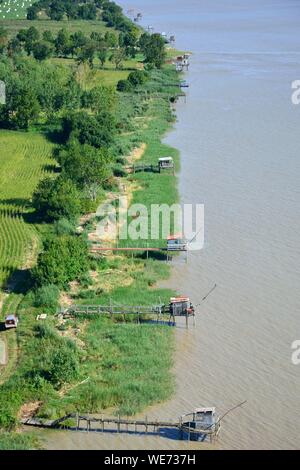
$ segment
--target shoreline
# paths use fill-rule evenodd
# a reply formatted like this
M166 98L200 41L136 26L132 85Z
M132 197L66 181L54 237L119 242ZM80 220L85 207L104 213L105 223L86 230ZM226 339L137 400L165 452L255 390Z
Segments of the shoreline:
M140 145L145 144L144 153L141 159L156 164L158 156L162 156L166 153L173 156L177 170L179 166L179 152L175 149L162 142L167 133L171 131L175 118L169 97L179 95L178 87L179 81L178 74L168 66L161 74L162 84L157 83L157 91L150 92L150 114L146 128L138 127L138 133L137 137ZM178 184L177 177L166 175L135 175L133 179L131 176L125 178L132 179L142 188L147 186L148 190L133 191L133 203L144 203L149 204L154 202L165 203L172 203L178 201ZM169 274L169 268L158 260L142 261L147 268L144 278L140 276L133 282L132 294L129 288L125 289L128 296L135 295L134 288L141 289L141 279L148 291L144 300L160 297L167 302L173 292L167 289L160 289L158 283L160 279L165 279ZM25 296L16 309L24 324L25 317L25 337L22 341L22 351L20 356L22 361L26 352L23 350L27 335L33 324L32 322L36 315L36 309L30 304L26 304L27 300ZM165 363L161 365L163 371L171 358L173 349L172 345L174 333L159 326L158 332L161 327L161 332L168 344L164 351ZM144 403L143 407L156 404L169 399L162 390L154 397L150 398L148 403ZM168 367L169 371L165 370L167 380L165 384L166 390L170 389L173 380L171 376L170 367ZM170 86L168 82L171 77L175 82ZM126 257L123 257L122 263L128 264ZM47 414L45 406L41 414ZM169 90L163 88L167 82ZM59 407L63 409L63 403L59 402ZM14 379L14 371L10 377ZM142 115L145 119L147 113ZM157 382L156 387L161 386ZM125 380L125 384L130 382ZM137 261L138 265L142 263ZM170 390L167 395L170 396Z

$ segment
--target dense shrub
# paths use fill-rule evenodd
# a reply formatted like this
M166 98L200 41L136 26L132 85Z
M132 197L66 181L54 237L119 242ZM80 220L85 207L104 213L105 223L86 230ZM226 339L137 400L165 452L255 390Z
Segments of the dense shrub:
M117 85L117 91L122 92L130 92L132 89L133 88L130 82L127 80L122 79L122 80L119 81Z
M54 352L51 357L51 366L49 370L49 380L56 388L65 383L71 382L77 378L79 371L79 364L78 357L76 351L72 351L68 348L61 348Z
M46 285L39 288L35 291L34 304L35 307L40 307L49 312L54 313L56 312L58 305L59 294L59 290L57 286L53 285Z
M41 217L45 220L50 221L58 220L62 218L65 218L72 221L76 220L80 213L80 197L77 189L73 182L65 177L61 176L55 179L51 178L47 178L41 181L37 187L33 195L32 202L40 217Z
M87 272L89 267L88 254L88 247L86 242L82 237L74 236L65 236L48 240L45 244L44 251L39 255L37 265L33 270L33 277L37 285L53 284L62 288L66 287L69 282L79 278L83 273Z
M61 218L54 223L53 226L54 233L59 236L66 235L71 235L75 234L76 230L74 223L69 220L65 218Z

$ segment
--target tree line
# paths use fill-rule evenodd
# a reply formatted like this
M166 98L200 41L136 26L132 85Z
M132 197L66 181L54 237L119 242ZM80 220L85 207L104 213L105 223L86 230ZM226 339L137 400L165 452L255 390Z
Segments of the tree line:
M104 67L107 60L111 61L117 69L122 68L125 60L135 57L137 53L143 54L145 59L145 63L160 68L164 62L165 58L165 46L164 39L158 34L151 35L144 33L139 37L137 31L122 33L118 35L112 31L108 31L104 34L94 31L88 37L80 30L73 33L68 32L65 28L60 29L55 37L50 30L43 31L42 35L36 27L32 26L26 29L21 29L13 38L9 39L8 33L4 28L0 28L0 53L5 54L9 57L25 53L29 56L33 56L37 61L44 61L52 57L75 59L79 63L88 63L92 69L96 58L98 59L101 67Z
M137 30L136 26L127 18L124 15L121 7L112 1L106 0L91 0L83 2L80 0L39 0L31 5L27 10L27 20L34 20L38 19L40 13L43 12L52 20L61 21L65 19L70 20L78 19L85 20L96 20L97 18L103 20L108 26L124 32L129 32Z

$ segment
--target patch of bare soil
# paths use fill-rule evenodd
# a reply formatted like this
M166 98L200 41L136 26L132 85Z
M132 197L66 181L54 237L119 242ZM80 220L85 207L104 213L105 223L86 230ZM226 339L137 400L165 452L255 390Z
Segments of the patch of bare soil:
M141 159L144 154L146 150L147 146L145 143L142 143L140 147L133 149L133 150L127 158L128 163L131 164Z
M22 405L19 411L19 416L18 414L19 419L28 419L33 417L36 413L40 407L42 403L41 401L37 401L28 403Z

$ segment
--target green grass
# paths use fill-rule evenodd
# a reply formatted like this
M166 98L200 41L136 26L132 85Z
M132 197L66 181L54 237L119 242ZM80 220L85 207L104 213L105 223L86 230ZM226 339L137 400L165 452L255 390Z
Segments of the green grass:
M31 450L37 447L37 438L30 434L8 433L0 432L0 451L7 450Z
M33 2L33 0L4 0L4 1L0 3L0 20L4 20L5 21L9 19L9 20L21 18L25 18L27 13L27 9ZM6 6L4 6L4 3L6 3ZM1 21L0 24L1 26Z
M38 242L37 232L34 227L24 221L31 211L30 199L34 190L40 179L46 176L52 168L48 166L54 163L51 157L52 146L43 136L36 133L27 133L8 131L0 131L0 146L1 150L0 157L0 288L4 284L14 271L23 267L31 261L34 249Z
M99 20L96 21L74 20L53 21L49 19L30 20L22 19L11 20L6 18L4 20L0 15L0 24L3 28L7 30L10 36L15 36L20 29L25 29L33 26L41 32L48 30L52 31L55 35L60 29L65 28L71 33L81 30L85 34L89 36L91 32L96 31L101 33L105 33L109 30L112 31L112 28L108 29L105 24L105 23Z
M149 405L167 399L173 391L173 382L170 372L172 362L173 344L172 332L168 327L145 325L113 323L109 319L101 318L97 318L89 321L85 333L81 337L85 343L84 359L81 368L81 378L77 381L81 384L71 389L63 398L54 397L45 402L39 413L40 417L61 416L67 412L73 412L77 410L95 413L111 408L123 415L133 415Z

